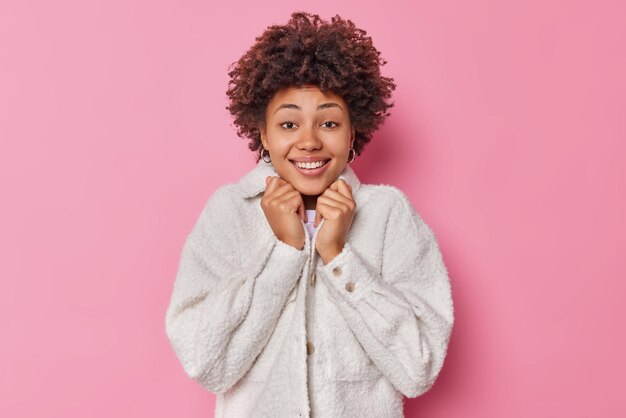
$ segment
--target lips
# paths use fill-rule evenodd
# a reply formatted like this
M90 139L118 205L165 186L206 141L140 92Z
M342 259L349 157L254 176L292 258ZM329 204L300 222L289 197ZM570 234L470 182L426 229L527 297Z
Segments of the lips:
M304 162L297 162L300 164L307 164L316 165L321 163L322 165L318 167L312 168L302 167L298 167L296 162L295 161L291 161L292 164L298 168L302 169L311 170L321 168L327 165L330 160L316 160L318 161Z
M307 163L312 163L321 161L325 161L326 162L330 160L330 158L320 157L301 157L297 158L290 159L288 160L292 162Z
M323 160L319 159L312 161L309 162L324 161L324 163L322 166L315 168L307 169L309 168L301 168L297 166L295 161L294 160L290 160L290 161L296 170L303 175L311 177L311 176L315 176L319 175L324 172L329 165L330 159Z

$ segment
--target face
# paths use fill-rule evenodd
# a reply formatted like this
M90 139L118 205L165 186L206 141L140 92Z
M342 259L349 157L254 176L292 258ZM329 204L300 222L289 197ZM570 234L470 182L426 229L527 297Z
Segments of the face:
M347 164L350 149L354 141L355 130L351 127L348 107L342 97L332 92L322 93L317 86L304 86L284 89L277 92L267 106L265 126L261 126L261 139L264 147L268 149L273 166L280 177L289 183L304 196L317 196L324 192L337 178ZM298 167L297 162L305 164Z

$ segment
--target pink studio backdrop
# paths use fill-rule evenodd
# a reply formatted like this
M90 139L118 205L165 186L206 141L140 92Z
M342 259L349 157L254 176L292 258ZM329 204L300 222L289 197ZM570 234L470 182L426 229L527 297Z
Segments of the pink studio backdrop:
M246 142L237 137L226 107L227 69L269 24L285 23L293 10L316 12L327 20L337 12L367 30L388 63L382 71L398 83L392 115L353 167L363 182L393 184L405 191L420 214L436 232L452 281L456 320L446 365L431 392L406 402L406 417L624 417L626 409L623 399L626 346L624 332L626 169L626 38L623 1L388 1L365 4L361 1L275 2L264 3L232 1L215 6L209 1L43 1L3 0L0 4L0 259L0 417L210 417L215 397L185 375L165 336L164 319L182 246L206 199L221 184L235 181L256 164Z

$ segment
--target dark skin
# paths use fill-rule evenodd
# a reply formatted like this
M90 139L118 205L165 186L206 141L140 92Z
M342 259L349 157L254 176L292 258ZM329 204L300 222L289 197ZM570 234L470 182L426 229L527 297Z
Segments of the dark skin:
M351 187L342 179L338 179L329 186L321 195L317 197L315 227L324 217L325 223L318 233L316 240L316 249L325 264L327 264L339 254L345 245L345 239L352 223L356 206L352 194ZM278 239L300 250L304 248L305 233L300 220L306 222L305 210L302 195L290 184L276 176L268 176L266 180L267 188L261 202L263 210L274 233Z
M278 176L268 176L266 191L260 203L276 238L300 250L304 248L305 233L301 221L306 222L305 209L316 209L314 226L318 226L322 218L326 220L317 235L315 246L324 263L328 263L342 251L353 219L356 207L351 188L344 180L337 178L347 164L350 149L354 144L355 131L351 124L347 105L342 97L330 91L322 93L316 85L284 88L275 94L266 109L265 125L260 127L262 144L269 152L273 166ZM310 157L317 161L327 161L326 167L320 174L313 176L303 174L294 166L293 159Z

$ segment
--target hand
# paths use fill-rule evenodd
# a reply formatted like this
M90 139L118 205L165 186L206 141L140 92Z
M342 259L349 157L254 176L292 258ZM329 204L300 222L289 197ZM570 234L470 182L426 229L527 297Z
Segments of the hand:
M305 232L300 220L301 218L306 223L306 217L304 203L301 194L289 183L279 177L269 175L266 179L266 190L261 200L261 206L275 236L280 240L300 250L304 249Z
M316 243L316 249L325 264L329 262L341 252L345 244L346 237L352 223L355 214L356 204L352 195L352 188L343 179L339 179L334 182L317 198L316 211L316 215L314 224L315 228L321 221L321 217L325 219L324 224L317 234Z

